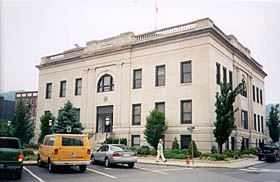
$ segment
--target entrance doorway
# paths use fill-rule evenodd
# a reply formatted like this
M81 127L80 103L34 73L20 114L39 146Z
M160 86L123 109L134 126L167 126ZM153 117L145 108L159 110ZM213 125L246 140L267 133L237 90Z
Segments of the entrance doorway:
M97 116L96 129L96 133L104 133L108 132L108 133L112 132L113 120L113 106L100 106L102 107L97 107ZM107 121L107 126L106 123L106 119Z

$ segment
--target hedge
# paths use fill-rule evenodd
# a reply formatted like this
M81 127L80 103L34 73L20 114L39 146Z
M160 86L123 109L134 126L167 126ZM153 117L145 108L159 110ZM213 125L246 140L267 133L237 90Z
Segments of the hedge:
M34 152L30 150L23 150L23 155L26 156L34 155Z

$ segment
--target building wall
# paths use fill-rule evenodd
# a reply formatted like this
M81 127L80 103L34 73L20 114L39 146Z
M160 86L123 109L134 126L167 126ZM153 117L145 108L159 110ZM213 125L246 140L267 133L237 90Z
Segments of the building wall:
M14 104L15 102L13 101L5 100L4 97L0 97L0 119L3 120L11 120L13 116L14 110Z

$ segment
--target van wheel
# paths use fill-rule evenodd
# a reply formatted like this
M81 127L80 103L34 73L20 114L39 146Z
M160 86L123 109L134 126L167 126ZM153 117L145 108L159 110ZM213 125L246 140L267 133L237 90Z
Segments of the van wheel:
M20 180L22 177L22 170L16 170L15 176L16 180Z
M37 160L37 164L39 167L43 167L44 165L44 164L41 160L40 155L38 155Z
M83 165L79 166L80 173L81 171L82 173L86 171L86 165Z
M128 164L129 168L133 168L134 167L134 163L130 163Z
M55 171L55 165L52 164L49 158L48 163L48 169L50 173L56 172Z
M104 163L105 167L110 167L111 166L110 162L108 158L105 158L105 162Z

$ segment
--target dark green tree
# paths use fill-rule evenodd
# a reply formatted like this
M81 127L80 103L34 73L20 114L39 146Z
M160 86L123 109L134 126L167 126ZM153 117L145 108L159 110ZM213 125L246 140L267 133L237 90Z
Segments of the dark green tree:
M2 120L1 118L0 123L0 136L8 136L8 125L7 122L8 124L7 120Z
M278 109L279 105L278 103L275 107L273 106L271 107L271 111L270 111L268 119L268 123L269 135L270 137L273 141L275 143L279 141L279 134L280 130L279 125L280 121L279 120L279 111Z
M55 133L59 133L78 134L82 134L82 132L84 129L84 128L81 123L82 122L79 122L75 107L73 107L72 103L69 101L67 101L64 106L64 107L60 109L57 119L57 124L56 122L52 128L52 131ZM71 132L67 132L67 127L71 127Z
M24 104L22 100L23 99L21 99L16 106L15 112L13 118L11 126L12 128L12 135L20 139L20 140L22 144L27 143L29 143L30 139L34 136L34 128L32 124L28 119L29 117L30 105L26 106Z
M51 128L51 126L49 126L49 122L50 120L52 121L52 125L54 124L55 118L52 114L51 112L46 112L45 114L40 117L41 124L40 125L40 135L38 141L40 143L41 143L44 136L52 133Z
M165 117L163 113L158 111L159 110L153 109L155 110L150 111L150 113L146 118L146 124L144 132L145 138L148 143L156 149L157 149L157 145L159 141L159 139L162 139L167 129L167 125L165 121Z
M226 142L229 137L231 133L236 127L234 123L235 117L234 119L234 114L238 109L239 108L235 109L234 110L233 105L237 96L243 91L242 83L238 84L232 91L232 88L230 84L225 81L220 85L220 92L216 92L216 104L215 102L216 110L215 108L216 116L216 120L214 124L215 128L213 131L213 133L215 137L219 147L219 153L222 154L222 145Z

